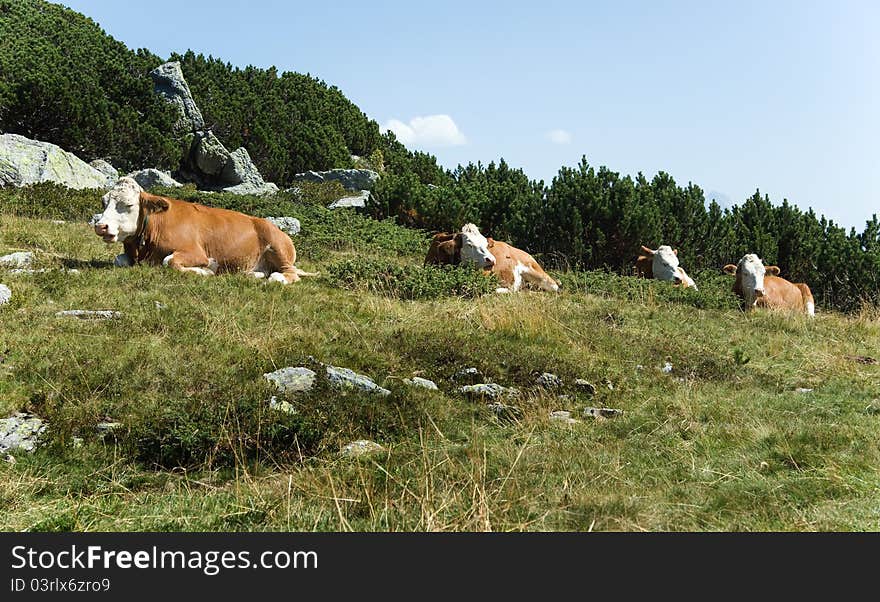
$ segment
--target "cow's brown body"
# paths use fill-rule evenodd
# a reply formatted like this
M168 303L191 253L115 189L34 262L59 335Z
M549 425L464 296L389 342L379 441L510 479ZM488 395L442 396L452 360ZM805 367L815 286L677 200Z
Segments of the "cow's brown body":
M425 265L456 265L461 262L460 245L456 246L455 234L442 232L434 235L430 244L428 252L424 261Z
M558 283L550 277L530 254L506 243L488 238L488 250L494 258L494 263L491 268L484 268L485 273L494 273L507 290L518 291L524 283L540 290L554 291L558 290ZM461 233L437 233L432 240L425 261L425 265L457 265L461 263Z
M287 283L296 281L303 272L294 267L296 252L290 237L266 219L249 216L242 213L154 195L141 190L140 195L141 214L139 232L124 242L125 252L133 262L145 262L152 265L162 264L180 270L200 268L216 273L229 272L248 272L261 277L279 273Z
M807 284L803 283L793 283L781 277L766 274L764 278L764 288L763 295L757 297L753 307L762 307L772 309L779 309L803 313L811 313L811 304L814 308L814 299ZM733 287L733 292L741 298L745 298L738 275Z

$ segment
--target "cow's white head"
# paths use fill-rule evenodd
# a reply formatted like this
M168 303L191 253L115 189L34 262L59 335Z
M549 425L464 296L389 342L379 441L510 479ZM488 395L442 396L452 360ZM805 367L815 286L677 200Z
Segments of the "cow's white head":
M94 228L97 235L102 237L105 243L121 242L135 234L139 223L141 186L132 178L123 176L102 198L104 210L96 222Z
M642 251L652 257L652 265L653 277L659 280L671 282L679 285L683 280L679 268L679 261L677 255L677 250L667 245L662 245L655 250L643 246Z
M494 246L494 241L483 236L479 231L476 225L469 223L463 226L461 231L456 238L456 244L460 246L460 250L461 260L475 265L480 268L491 269L497 261L490 251L490 247Z
M780 272L777 266L765 266L757 254L746 254L739 261L737 265L729 264L722 269L725 273L736 276L736 281L734 289L742 295L748 307L754 306L759 298L765 296L765 275L777 276Z

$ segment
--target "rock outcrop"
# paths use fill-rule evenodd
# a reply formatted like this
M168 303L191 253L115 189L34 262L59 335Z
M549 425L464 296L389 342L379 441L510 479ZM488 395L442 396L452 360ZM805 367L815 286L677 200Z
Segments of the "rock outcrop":
M0 185L26 186L43 182L53 182L74 189L96 188L101 189L108 187L108 177L104 174L72 154L51 143L34 140L15 134L1 134L0 139Z
M182 140L189 142L189 150L183 159L179 175L182 180L195 183L200 189L237 194L248 194L263 195L278 192L276 184L266 182L251 159L246 149L241 147L230 152L210 129L206 127L204 120L185 79L179 62L167 62L150 72L156 93L177 108L179 115L175 130Z
M204 129L205 125L203 117L193 98L187 83L185 79L179 62L166 62L150 72L154 85L154 91L176 107L179 113L179 119L175 126L175 130L179 133L192 133Z
M152 168L131 172L128 176L133 178L142 188L147 189L158 186L165 187L182 187L181 183L177 181L167 172Z
M381 176L375 171L367 169L333 169L326 171L312 171L296 174L293 179L297 181L315 182L317 183L333 181L338 181L342 186L348 190L355 190L359 191L372 189Z

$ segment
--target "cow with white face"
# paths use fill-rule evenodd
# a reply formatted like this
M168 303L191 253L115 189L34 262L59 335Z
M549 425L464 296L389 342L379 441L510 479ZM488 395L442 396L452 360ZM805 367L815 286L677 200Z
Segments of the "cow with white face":
M299 280L299 276L312 275L294 267L296 252L290 237L269 221L236 212L146 193L131 177L123 177L102 199L104 209L94 225L95 232L107 244L122 242L126 252L116 257L116 266L127 266L142 262L170 267L177 270L208 276L221 272L245 272L254 276L285 284Z
M559 284L549 276L531 255L506 243L487 238L481 234L476 225L470 223L465 225L453 240L460 253L460 261L469 263L495 274L504 286L496 291L502 293L519 291L524 285L535 289L555 292L559 290Z
M724 266L723 271L736 277L732 291L744 300L746 311L758 307L803 312L812 318L815 314L815 303L808 285L804 283L793 283L779 276L781 270L776 266L766 266L757 254L745 254L736 265L730 264Z
M641 251L645 254L638 257L636 263L636 270L639 276L665 281L688 288L698 289L693 279L685 272L684 268L680 266L677 254L677 250L667 245L662 245L655 250L642 246Z

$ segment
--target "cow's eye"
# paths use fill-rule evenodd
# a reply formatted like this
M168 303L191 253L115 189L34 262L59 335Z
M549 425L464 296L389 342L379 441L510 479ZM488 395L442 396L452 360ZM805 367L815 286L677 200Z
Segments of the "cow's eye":
M129 207L126 204L122 203L117 203L116 208L118 213L126 213L129 211Z

